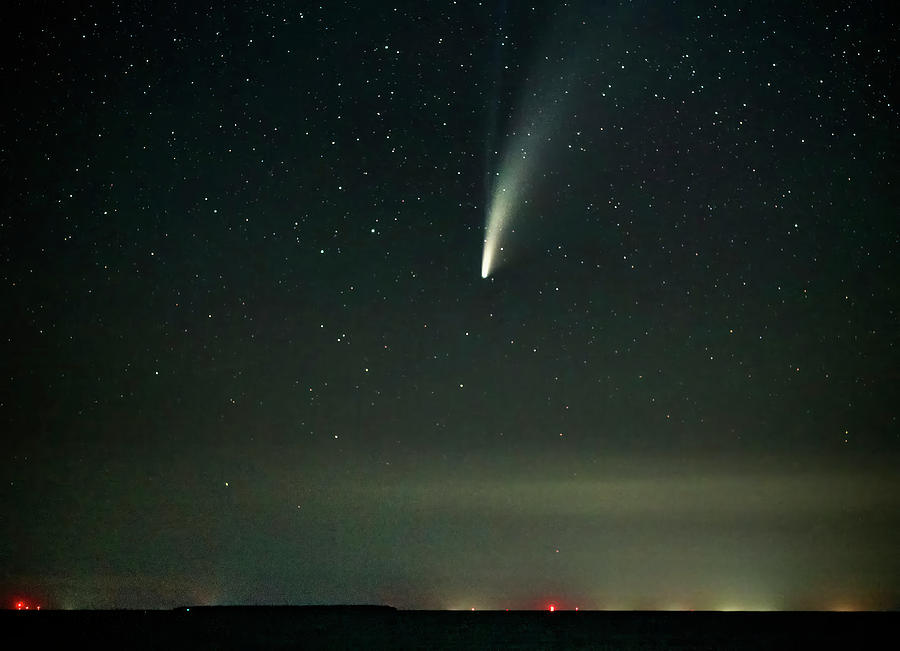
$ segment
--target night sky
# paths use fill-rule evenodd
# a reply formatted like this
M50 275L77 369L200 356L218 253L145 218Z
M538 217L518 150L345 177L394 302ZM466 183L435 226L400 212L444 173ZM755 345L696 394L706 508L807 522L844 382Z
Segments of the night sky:
M457 2L24 3L2 21L4 98L0 110L0 345L0 515L0 596L59 608L170 607L182 604L385 603L404 608L519 608L876 609L900 607L900 425L898 421L898 193L897 32L886 3L702 2ZM500 196L505 219L487 279L481 278L487 225Z

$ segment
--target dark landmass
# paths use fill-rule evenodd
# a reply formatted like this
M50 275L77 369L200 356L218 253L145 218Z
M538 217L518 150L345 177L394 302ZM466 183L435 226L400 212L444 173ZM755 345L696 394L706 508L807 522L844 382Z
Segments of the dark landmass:
M898 621L897 612L776 612L710 612L514 611L400 611L388 606L299 606L225 607L184 607L169 611L5 611L0 614L0 629L10 648L65 648L90 644L88 648L177 649L466 649L500 648L509 649L776 649L872 648L891 644Z

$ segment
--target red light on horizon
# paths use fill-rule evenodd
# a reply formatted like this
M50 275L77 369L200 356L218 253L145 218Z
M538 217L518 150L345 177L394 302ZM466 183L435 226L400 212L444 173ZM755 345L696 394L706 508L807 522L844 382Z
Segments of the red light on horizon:
M19 600L15 602L14 607L15 610L32 610L30 609L40 610L41 606L36 604L32 604L31 602L23 600Z
M550 613L551 612L555 612L556 608L555 604L550 604L548 609Z

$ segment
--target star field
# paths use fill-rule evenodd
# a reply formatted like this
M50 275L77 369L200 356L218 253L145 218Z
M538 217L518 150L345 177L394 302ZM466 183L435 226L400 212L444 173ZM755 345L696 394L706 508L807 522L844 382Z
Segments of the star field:
M1 28L15 53L0 64L7 86L0 144L4 183L0 232L2 507L4 514L0 592L7 601L29 594L54 607L167 607L188 603L387 603L406 608L531 608L550 600L583 608L896 608L900 603L897 384L897 191L896 26L878 4L574 2L456 3L234 3L168 8L119 5L46 7ZM496 266L482 279L482 251L491 194L515 160L520 162Z

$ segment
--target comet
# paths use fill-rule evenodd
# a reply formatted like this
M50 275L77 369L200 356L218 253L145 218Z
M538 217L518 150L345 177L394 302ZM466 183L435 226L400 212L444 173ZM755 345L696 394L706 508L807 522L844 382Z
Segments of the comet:
M517 206L517 202L522 193L521 182L525 175L525 156L517 164L507 165L497 174L497 182L492 190L486 219L484 243L481 271L482 278L488 278L496 264L498 254L503 253L502 238L506 231L511 217Z
M563 124L562 116L571 76L541 69L532 81L538 86L534 92L527 94L519 109L518 121L519 128L506 136L507 150L499 169L490 178L493 182L489 187L484 230L484 249L481 256L481 278L488 278L502 261L504 250L504 240L515 230L510 227L512 221L527 203L537 162L542 159L545 165L554 158L551 143ZM542 67L567 67L554 58Z
M541 159L543 165L553 165L558 158L551 144L565 124L565 118L571 98L570 90L578 78L579 58L569 51L557 52L552 47L538 61L532 75L525 79L519 100L512 109L514 129L504 135L505 151L499 169L488 174L485 226L481 270L481 277L487 279L506 258L504 243L512 231L511 223L513 219L521 219L522 208L527 204L537 161ZM492 170L492 157L489 149L485 168ZM492 125L497 119L491 118Z
M504 252L503 239L511 230L510 223L515 213L527 203L528 181L532 173L534 154L547 139L538 136L535 127L542 126L532 121L524 132L511 134L515 145L505 157L500 169L494 176L495 181L490 191L485 226L485 233L481 272L482 278L488 278L501 260L499 254ZM547 117L539 110L535 112L541 117Z
M551 119L548 111L537 109L533 111L537 118L530 121L517 133L511 133L512 147L505 157L499 171L494 174L495 181L490 192L485 223L485 231L481 273L482 278L488 278L502 260L500 254L504 252L503 240L509 233L515 231L510 226L512 219L528 201L528 194L537 152L542 151L551 138L545 134L553 130L555 120Z

